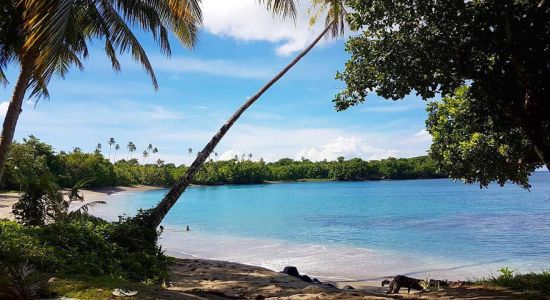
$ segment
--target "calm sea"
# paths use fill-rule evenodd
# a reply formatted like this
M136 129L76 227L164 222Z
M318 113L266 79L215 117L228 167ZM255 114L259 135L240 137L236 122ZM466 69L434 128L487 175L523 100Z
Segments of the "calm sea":
M165 232L161 242L170 255L185 257L198 257L230 260L260 265L277 270L287 265L295 265L302 271L319 277L343 280L374 279L399 273L422 277L472 278L494 274L499 267L509 266L523 272L550 269L550 172L539 172L531 177L532 187L529 191L513 185L502 187L493 185L485 189L446 179L391 181L294 183L200 187L189 188L164 221ZM95 209L94 214L113 220L122 213L132 215L140 208L150 208L160 200L166 191L158 190L136 193L123 193L111 195L108 204ZM189 224L191 232L183 230Z

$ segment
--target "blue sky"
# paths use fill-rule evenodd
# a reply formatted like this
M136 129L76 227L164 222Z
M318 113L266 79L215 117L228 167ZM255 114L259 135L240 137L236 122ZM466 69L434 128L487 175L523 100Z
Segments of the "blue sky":
M50 85L51 98L34 104L34 98L25 103L16 133L16 140L33 134L60 150L70 151L75 146L91 152L99 141L105 146L109 137L114 137L124 151L120 151L117 158L126 158L126 142L131 141L137 145L140 154L150 142L160 149L157 157L170 162L189 163L188 147L199 150L243 101L265 83L321 30L320 24L311 28L307 24L306 1L302 1L302 5L296 25L274 19L252 0L204 0L204 24L195 50L184 49L174 40L172 44L173 54L170 60L163 57L153 41L146 35L139 36L153 64L161 89L156 93L145 71L128 56L121 57L122 71L118 73L113 72L99 42L93 45L83 73L75 69L63 80L54 78ZM254 159L264 158L269 161L284 157L299 158L303 156L312 160L333 159L338 156L378 159L390 156L407 157L425 154L431 140L425 129L425 102L415 96L396 102L370 95L367 103L343 112L335 112L331 99L345 85L334 79L336 71L342 70L348 56L344 49L344 40L322 42L255 104L251 107L231 130L216 149L222 158L229 158L241 153L252 153ZM11 84L0 90L0 109L3 118L13 88ZM11 83L16 81L17 66L12 66L8 72Z

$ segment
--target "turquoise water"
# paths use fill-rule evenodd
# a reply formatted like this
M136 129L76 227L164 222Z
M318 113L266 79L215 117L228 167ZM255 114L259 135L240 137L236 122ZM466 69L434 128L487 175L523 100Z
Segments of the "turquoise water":
M501 266L517 266L534 270L550 267L550 172L541 172L532 176L530 192L513 185L502 187L495 185L485 189L446 179L393 181L292 183L233 186L191 187L168 214L163 225L168 229L163 241L169 249L181 254L238 260L253 263L261 263L277 255L278 261L266 266L277 267L288 262L299 264L304 261L304 267L318 273L322 271L322 261L347 248L349 257L339 257L338 264L356 263L358 258L367 256L362 250L376 256L377 262L372 259L361 262L361 267L373 270L364 275L381 275L386 268L380 260L392 260L396 267L412 271L421 271L427 264L431 270L470 266L483 266L482 271L468 274L474 276ZM166 190L158 190L138 193L122 193L114 196L107 206L98 208L95 213L112 219L122 213L133 214L139 208L148 208L159 202ZM348 267L345 272L355 279L361 271ZM301 261L292 261L293 252L300 251ZM186 235L181 228L190 225L192 234ZM328 276L337 271L335 265L332 272L323 273ZM458 274L448 271L441 274Z

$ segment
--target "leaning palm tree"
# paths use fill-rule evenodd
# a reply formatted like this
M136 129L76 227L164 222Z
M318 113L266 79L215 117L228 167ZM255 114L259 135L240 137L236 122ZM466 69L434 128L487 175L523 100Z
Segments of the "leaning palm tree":
M117 53L131 52L133 58L142 65L151 78L154 88L158 89L157 81L151 64L144 50L133 32L132 28L151 33L163 53L167 55L171 53L168 32L172 31L183 45L190 48L194 46L201 19L200 0L168 0L146 1L122 0L113 1L107 0L2 0L0 4L0 81L5 81L4 70L11 63L16 63L20 66L19 74L4 121L0 142L0 180L2 175L25 95L30 91L30 96L41 96L48 97L48 83L54 75L64 77L73 65L83 70L82 60L88 56L88 45L92 40L101 39L105 45L104 49L115 71L120 70L120 63L117 57Z
M112 144L113 145L116 143L114 138L112 136L107 142L109 146L109 162L110 160L111 156L110 158L112 148Z
M330 33L329 37L336 37L344 33L344 23L346 11L344 5L344 0L312 0L312 11L314 12L309 23L314 23L322 13L326 13L325 28L313 41L311 44L300 53L285 67L273 78L262 87L256 94L251 97L239 108L233 114L198 154L194 161L184 174L169 191L156 207L151 210L151 225L157 227L192 181L195 175L201 168L204 163L217 145L228 131L245 111L255 102L273 85L282 77L297 63L328 33ZM260 0L259 2L267 5L270 10L285 17L289 16L293 19L296 15L296 9L294 0Z

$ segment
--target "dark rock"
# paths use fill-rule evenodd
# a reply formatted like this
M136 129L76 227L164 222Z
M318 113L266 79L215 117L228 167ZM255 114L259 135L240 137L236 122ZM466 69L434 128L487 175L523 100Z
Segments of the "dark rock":
M302 275L301 277L304 282L312 283L313 281L310 277L306 275Z
M320 285L321 281L320 282L317 278L313 278L312 281L314 283L319 283Z
M296 267L292 266L286 266L282 272L283 273L292 276L300 278L300 275Z
M342 289L345 290L354 290L355 288L349 285L344 286Z
M323 283L323 285L331 287L336 288L336 286L330 283Z
M253 299L258 300L263 300L266 298L262 295L258 295Z

